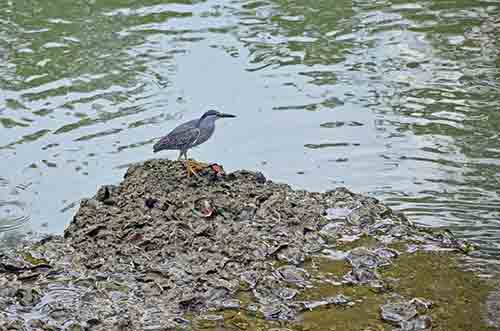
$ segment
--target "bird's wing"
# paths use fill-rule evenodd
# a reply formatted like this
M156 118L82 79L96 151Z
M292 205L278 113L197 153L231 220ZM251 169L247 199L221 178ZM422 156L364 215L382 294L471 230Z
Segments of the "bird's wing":
M196 128L199 121L198 119L194 119L196 120L191 120L180 125L173 129L169 134L171 134L185 131L189 129Z
M160 139L154 146L154 152L156 152L165 149L183 149L188 147L196 142L200 135L200 131L199 128L193 127L188 127L183 130L178 129L173 131L166 136Z

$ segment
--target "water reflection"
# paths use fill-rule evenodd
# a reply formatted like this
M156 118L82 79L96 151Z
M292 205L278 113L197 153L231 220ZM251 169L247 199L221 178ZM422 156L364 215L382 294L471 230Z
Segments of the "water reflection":
M100 184L119 182L125 165L153 157L150 145L182 120L192 118L211 107L238 114L239 122L223 124L215 140L194 151L195 158L219 161L226 169L249 168L263 170L268 177L307 189L324 190L340 185L379 197L396 208L406 211L414 221L433 226L450 226L462 236L481 244L484 257L500 254L500 165L499 58L497 32L500 27L498 4L473 1L452 4L435 1L337 1L333 7L330 1L231 1L210 0L197 2L129 1L70 2L57 0L49 3L41 1L9 1L0 15L0 155L7 166L0 169L0 190L14 182L33 182L23 198L1 195L0 217L19 217L37 232L47 222L47 232L61 232L80 199L93 193ZM11 223L1 221L0 228Z
M350 10L340 5L341 11L325 10L321 2L309 3L305 6L289 1L284 5L280 2L249 9L260 19L258 32L247 31L255 37L242 39L250 44L256 68L270 70L266 64L278 64L273 69L279 72L278 67L293 64L293 68L287 67L287 75L291 71L314 78L306 83L329 88L323 95L326 100L333 95L347 104L358 104L377 115L374 121L375 139L382 138L385 146L371 149L363 146L366 139L366 130L359 132L352 141L310 143L303 146L327 152L330 148L349 147L351 155L359 145L366 159L351 161L367 163L370 158L380 157L382 175L375 169L370 170L373 175L387 178L387 183L369 191L410 214L415 219L426 224L454 226L464 236L479 241L492 255L500 246L488 241L499 236L500 202L498 191L500 180L498 126L500 128L497 75L498 48L494 47L495 30L499 25L497 6L484 7L478 2L457 7L443 6L433 2L391 4L387 1L346 3ZM341 128L343 121L321 123L322 128ZM291 41L298 35L315 37L302 43ZM300 106L292 109L316 110L309 106ZM293 23L280 17L293 17ZM267 13L259 15L259 9ZM303 86L298 92L306 91ZM352 87L346 94L346 87ZM331 104L326 109L335 108Z

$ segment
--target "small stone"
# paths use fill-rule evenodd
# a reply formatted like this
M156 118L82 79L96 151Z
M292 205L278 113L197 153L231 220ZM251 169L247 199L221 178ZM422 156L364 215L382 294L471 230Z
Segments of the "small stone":
M353 210L354 209L346 208L329 208L327 209L326 210L326 218L330 220L341 220L346 219L346 217L350 215Z
M279 261L290 263L294 265L299 265L303 263L305 259L305 255L299 248L291 246L288 246L278 252L277 257Z
M230 319L229 323L234 326L241 330L246 330L249 328L250 324L248 318L241 313L237 313L235 316Z
M145 206L150 209L155 208L157 203L158 203L158 200L153 198L148 198L146 199L145 200Z
M429 316L425 315L424 315L412 319L408 321L403 321L400 325L400 331L428 331L432 330L432 320Z
M206 314L208 315L202 315L197 317L194 321L194 326L198 329L210 329L219 328L223 326L224 322L224 320L222 316L216 315L210 315Z
M266 183L267 179L265 177L261 172L257 172L256 175L256 182L260 184L262 184Z
M408 321L417 315L417 311L414 305L410 303L406 302L396 302L392 303L385 304L380 307L380 313L383 320L394 324L398 324L405 321Z

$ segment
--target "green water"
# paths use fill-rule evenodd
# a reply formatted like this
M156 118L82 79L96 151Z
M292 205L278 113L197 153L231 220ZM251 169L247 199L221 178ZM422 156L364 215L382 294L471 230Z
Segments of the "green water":
M324 191L340 185L376 197L407 213L413 221L434 227L446 226L482 246L478 255L493 262L500 254L500 62L499 50L500 3L492 1L248 1L127 1L123 0L51 1L0 0L0 230L5 240L14 240L26 233L61 233L72 217L79 199L92 195L100 184L119 182L128 164L153 157L152 143L180 122L197 117L209 107L236 114L238 119L220 121L214 138L190 153L196 159L219 162L228 170L244 168L261 170L270 179L292 183L293 187ZM178 154L165 152L162 157L175 158Z

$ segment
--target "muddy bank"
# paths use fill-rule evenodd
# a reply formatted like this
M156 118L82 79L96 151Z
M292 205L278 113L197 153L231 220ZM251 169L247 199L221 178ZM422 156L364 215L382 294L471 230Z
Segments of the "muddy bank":
M459 269L455 258L473 249L470 245L457 239L449 231L433 232L416 227L407 219L376 200L341 189L323 193L292 190L289 186L268 181L262 174L244 171L225 174L219 166L208 167L197 177L188 178L181 163L163 160L152 160L129 168L121 185L101 187L93 198L84 201L62 237L51 237L37 244L5 252L0 255L0 326L6 329L87 330L257 329L284 328L302 330L494 330L493 322L498 306L485 304L493 285Z

